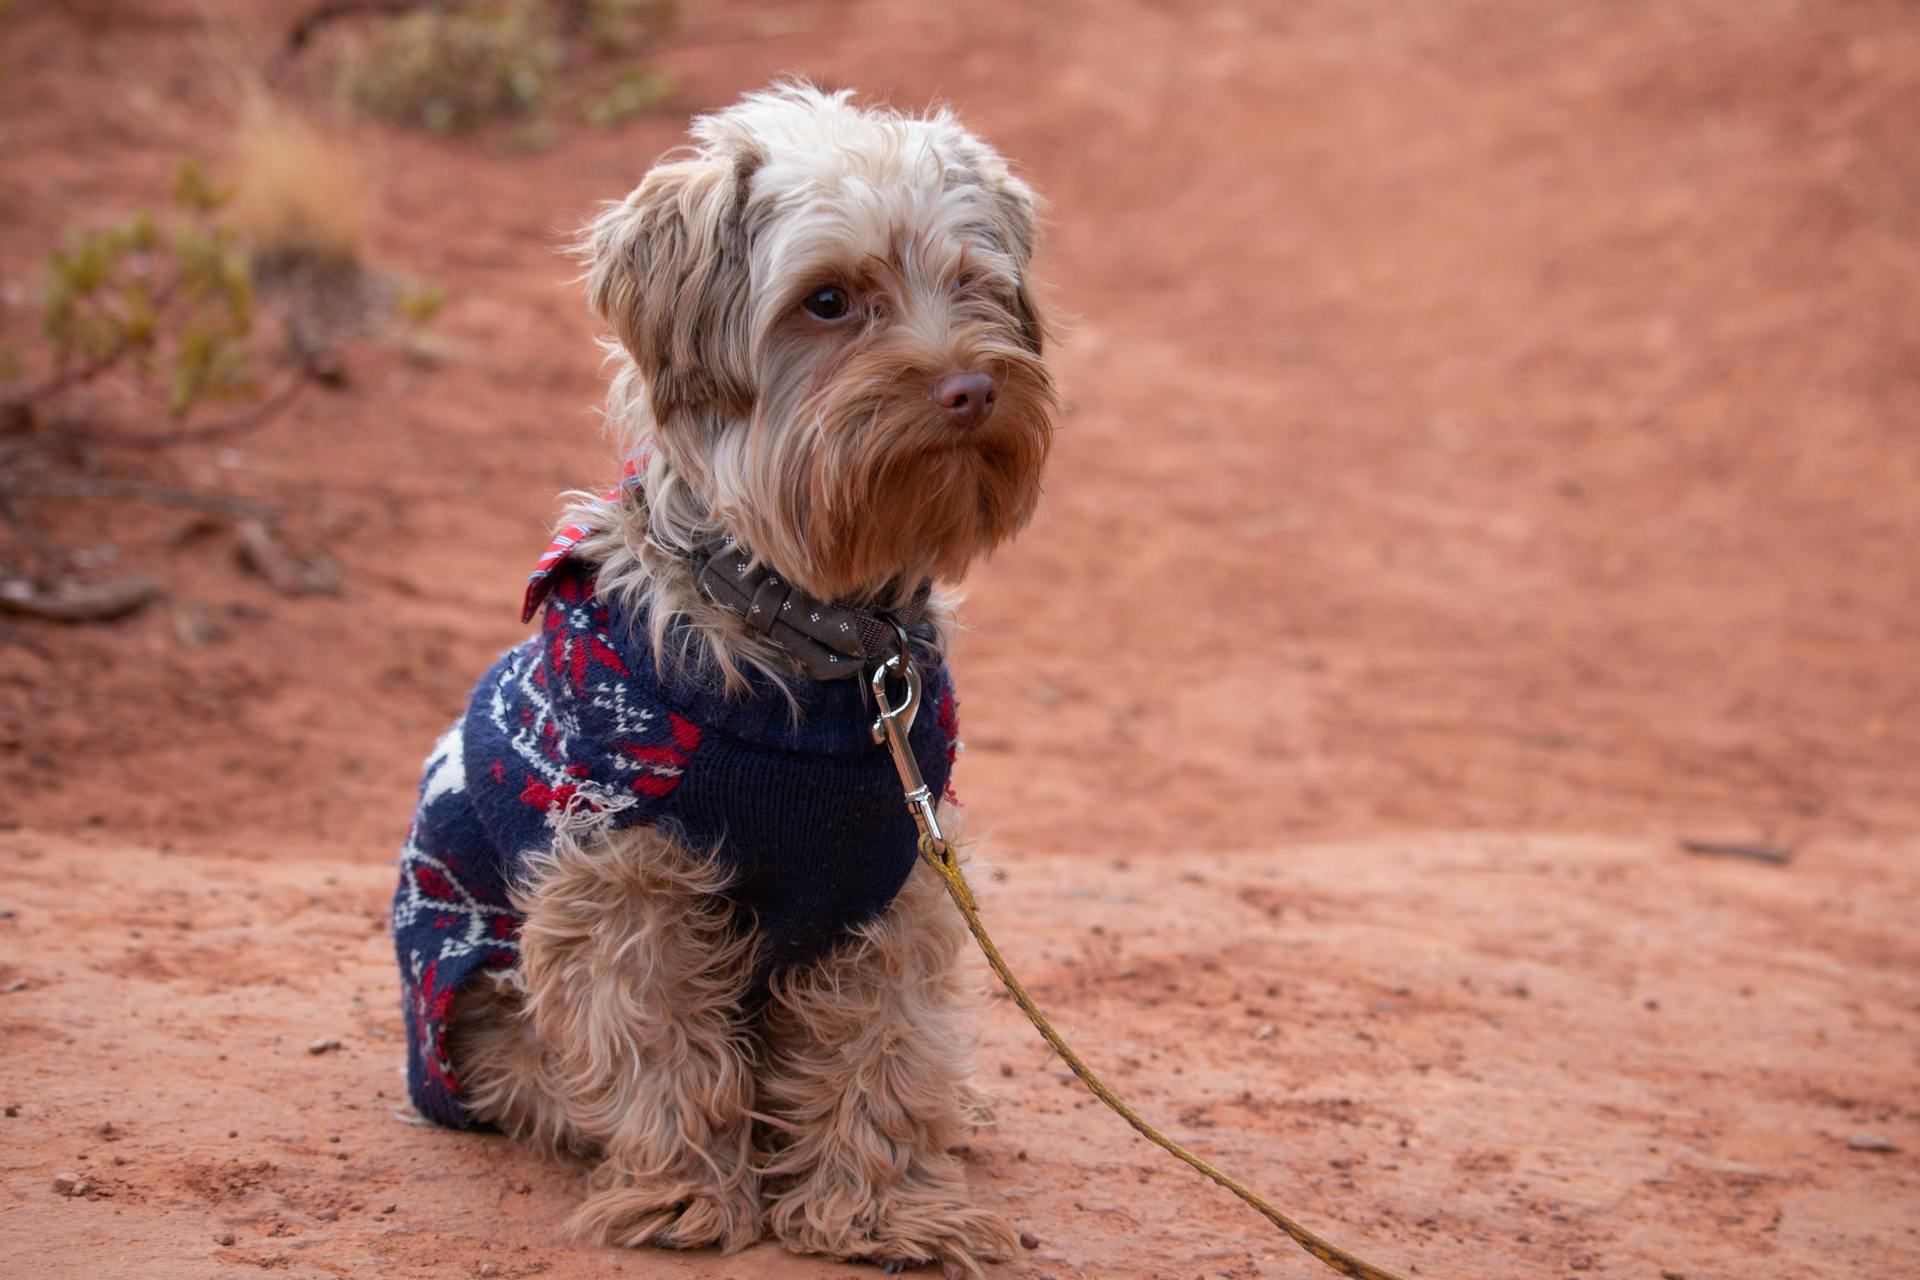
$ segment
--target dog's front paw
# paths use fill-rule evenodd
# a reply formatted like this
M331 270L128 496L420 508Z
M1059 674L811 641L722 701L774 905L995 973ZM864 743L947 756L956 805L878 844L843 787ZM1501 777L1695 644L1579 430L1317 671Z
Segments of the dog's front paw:
M998 1214L969 1204L961 1187L882 1192L865 1214L851 1214L830 1202L808 1204L802 1188L778 1198L770 1215L773 1232L790 1251L879 1264L890 1275L934 1263L948 1280L983 1280L982 1263L1012 1257L1017 1241L1011 1226Z
M587 1197L569 1222L569 1231L578 1238L597 1244L633 1247L648 1245L679 1250L713 1246L731 1254L756 1242L762 1234L762 1218L757 1187L746 1176L726 1182L694 1179L660 1179L635 1176L606 1162L592 1173Z

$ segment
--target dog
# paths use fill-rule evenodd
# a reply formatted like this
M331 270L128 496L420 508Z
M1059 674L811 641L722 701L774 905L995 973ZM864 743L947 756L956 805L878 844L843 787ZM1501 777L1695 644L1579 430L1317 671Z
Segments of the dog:
M910 116L788 81L692 122L689 145L662 157L630 195L595 215L579 242L589 303L612 332L607 418L629 461L616 489L571 494L561 529L531 577L526 605L541 629L494 665L426 764L393 907L415 1107L449 1127L492 1127L590 1168L572 1230L593 1243L738 1250L769 1236L795 1252L973 1277L1015 1244L1004 1219L972 1203L955 1148L986 1113L969 1066L971 1015L964 928L917 849L895 764L875 739L871 668L904 651L924 689L910 747L933 793L944 792L958 745L954 690L945 659L960 578L1030 521L1059 412L1031 271L1038 217L1035 193L946 109Z

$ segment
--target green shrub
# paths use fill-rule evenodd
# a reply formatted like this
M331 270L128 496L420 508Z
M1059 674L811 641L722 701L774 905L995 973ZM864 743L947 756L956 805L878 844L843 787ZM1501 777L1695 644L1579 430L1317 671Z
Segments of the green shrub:
M201 399L225 397L254 389L245 343L255 313L248 257L231 230L212 220L231 192L214 186L197 162L183 161L173 190L177 225L166 227L151 213L138 213L123 224L96 231L76 232L49 255L42 324L56 378L72 383L124 362L141 377L161 385L169 414L179 419Z
M583 71L586 62L628 57L668 33L678 17L676 0L473 0L468 4L432 7L374 20L348 53L345 65L352 98L365 110L388 119L444 132L470 129L495 117L541 113L561 92L561 71ZM670 87L664 74L636 65L625 67L611 83L572 96L582 116L594 124L613 124L661 101ZM535 146L544 134L538 119L524 140Z
M604 91L584 95L580 102L581 117L588 123L600 127L612 126L663 101L672 90L672 80L666 73L641 65L627 67Z
M420 12L389 18L375 25L351 75L355 101L376 115L441 131L467 129L493 116L526 112L544 104L551 92L555 75L565 60L566 50L543 7L522 2L485 4L466 9Z

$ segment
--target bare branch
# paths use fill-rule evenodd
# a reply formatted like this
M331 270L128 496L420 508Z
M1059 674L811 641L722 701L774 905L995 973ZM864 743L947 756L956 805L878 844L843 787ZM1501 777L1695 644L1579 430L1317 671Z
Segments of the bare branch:
M111 480L80 477L41 477L26 479L0 472L0 496L39 498L92 498L129 501L150 505L206 511L238 518L271 521L278 519L279 510L275 507L225 495Z
M136 612L159 596L161 588L155 580L142 573L118 581L93 584L64 584L54 589L42 589L23 579L0 579L0 609L45 620L69 623L108 621Z
M310 379L308 371L305 367L271 396L245 412L225 420L162 432L131 432L85 427L56 434L38 435L14 443L10 449L0 450L0 465L33 451L63 448L74 445L139 448L162 448L224 440L256 430L270 422L293 403Z
M1680 843L1683 850L1699 855L1731 857L1776 864L1787 864L1791 859L1795 850L1789 846L1706 841L1689 839L1683 839Z
M331 563L320 557L299 555L282 543L270 525L263 521L248 520L239 525L237 549L241 563L284 595L337 595L340 591L339 574Z

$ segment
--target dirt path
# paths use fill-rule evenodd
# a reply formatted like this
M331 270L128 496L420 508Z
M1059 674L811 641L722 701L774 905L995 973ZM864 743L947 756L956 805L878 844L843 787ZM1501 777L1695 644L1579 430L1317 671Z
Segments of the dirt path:
M350 382L239 449L155 465L283 502L345 569L343 600L279 600L232 570L224 544L143 512L45 513L75 548L111 535L171 585L168 605L106 631L28 630L39 649L0 645L0 1103L0 1275L200 1276L264 1266L296 1275L812 1276L862 1273L782 1257L588 1253L555 1243L569 1177L500 1143L403 1126L384 899L419 760L486 660L519 635L513 601L561 490L606 476L591 325L550 246L676 139L685 115L790 69L908 103L948 97L1053 199L1052 301L1073 322L1057 360L1073 404L1041 522L976 579L960 661L968 751L958 785L1006 874L991 903L1007 947L1066 1025L1147 1109L1346 1243L1424 1276L1792 1277L1920 1274L1920 951L1910 935L1920 889L1920 435L1920 159L1904 141L1920 111L1920 27L1900 2L1383 6L889 3L690 6L670 108L610 133L564 126L545 152L363 130L376 259L450 288L437 367L380 348L355 355ZM22 6L1 17L0 334L31 330L35 263L64 227L151 203L183 149L220 155L226 114L206 49L259 38L298 6L151 0L136 5ZM1319 1269L1087 1104L996 1001L981 1059L1007 1101L972 1153L976 1184L1043 1242L1002 1274L1065 1277L1314 1276ZM1680 836L1777 840L1798 851L1786 867L1685 856Z

